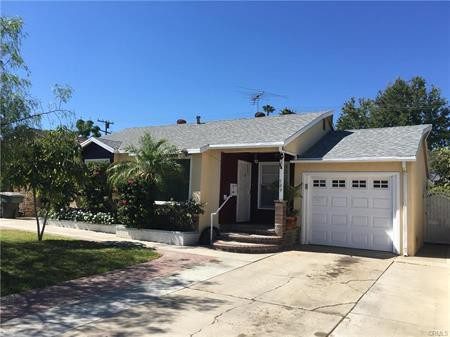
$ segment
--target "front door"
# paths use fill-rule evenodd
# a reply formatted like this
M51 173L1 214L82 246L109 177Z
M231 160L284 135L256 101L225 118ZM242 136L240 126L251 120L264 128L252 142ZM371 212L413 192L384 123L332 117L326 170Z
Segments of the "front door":
M237 179L237 194L236 217L236 222L245 222L250 221L250 210L251 200L250 196L251 190L251 172L252 164L246 161L238 160Z

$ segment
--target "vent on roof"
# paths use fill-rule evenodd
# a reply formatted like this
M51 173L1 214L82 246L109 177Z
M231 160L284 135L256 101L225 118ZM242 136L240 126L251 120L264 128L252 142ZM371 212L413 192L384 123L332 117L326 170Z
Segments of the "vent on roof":
M178 124L186 124L187 123L186 120L182 119L179 119L175 122Z
M197 116L196 117L196 123L198 124L202 124L201 120L201 116L199 115Z
M256 112L255 115L255 117L265 117L265 114L262 112Z

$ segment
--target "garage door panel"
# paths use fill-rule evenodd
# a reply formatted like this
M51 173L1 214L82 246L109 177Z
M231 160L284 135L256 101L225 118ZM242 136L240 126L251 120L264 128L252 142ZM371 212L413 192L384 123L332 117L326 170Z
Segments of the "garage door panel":
M359 175L356 179L348 175L336 173L329 173L325 179L323 176L311 179L319 179L326 182L325 186L311 188L309 195L311 202L308 208L311 216L307 215L309 231L309 243L356 248L392 251L393 213L392 178Z
M369 199L366 197L352 197L351 200L351 207L354 208L368 208L369 206Z
M367 227L369 224L369 220L370 220L368 216L351 216L351 224L352 226L356 226L358 227L363 226Z
M333 214L331 217L331 225L336 226L336 225L341 226L347 226L348 222L348 218L346 214L341 214L343 215L337 214Z
M315 195L317 196L313 196L312 201L312 206L317 207L327 207L328 205L328 197L326 196L319 196Z
M376 228L386 228L390 229L392 226L392 218L388 217L380 217L374 216L373 219L373 227Z
M345 197L331 197L332 202L331 203L332 207L342 208L346 208L347 206L347 198Z

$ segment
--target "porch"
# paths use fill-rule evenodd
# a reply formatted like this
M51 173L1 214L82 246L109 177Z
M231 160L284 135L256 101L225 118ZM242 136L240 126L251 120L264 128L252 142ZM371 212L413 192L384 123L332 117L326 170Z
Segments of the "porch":
M279 219L279 214L285 214L287 204L276 202L283 198L285 185L293 185L294 179L294 165L289 162L295 157L286 153L274 152L244 152L234 153L221 152L220 179L220 204L224 203L231 194L233 196L224 204L218 215L218 223L220 230L219 240L214 243L215 248L223 250L239 252L266 253L280 250L284 242L283 233L276 229L274 224L284 222L285 218Z

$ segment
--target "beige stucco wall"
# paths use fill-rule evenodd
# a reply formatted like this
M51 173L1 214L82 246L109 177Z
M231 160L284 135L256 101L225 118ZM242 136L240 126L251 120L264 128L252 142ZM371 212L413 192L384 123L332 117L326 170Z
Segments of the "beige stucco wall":
M216 211L219 206L220 182L221 150L210 150L201 154L201 166L200 189L200 200L204 205L204 214L199 217L199 230L201 231L210 225L210 214Z
M129 160L130 157L128 153L114 153L114 162L119 162Z
M292 142L285 146L285 150L292 153L300 154L311 147L313 145L321 138L328 133L331 129L331 117L328 117L325 121L325 128L324 130L322 121L320 121L301 135L294 140Z
M408 177L408 240L408 253L412 252L416 252L423 246L424 233L426 222L425 210L426 210L427 177L427 155L426 142L423 142L417 154L417 161L408 163L407 167Z
M423 150L424 146L421 146L416 162L408 162L406 166L408 178L408 205L407 216L408 230L407 234L408 240L408 255L414 255L422 245L423 241L425 202L424 195L426 192L426 158ZM369 163L295 163L295 185L302 183L302 174L306 172L390 172L400 172L400 251L403 252L403 218L402 214L403 194L403 181L402 166L401 162L373 162ZM303 214L301 198L297 198L294 204L296 209L300 210L298 222L301 224L301 215Z
M192 154L191 157L190 180L190 184L191 198L197 201L201 201L200 188L201 184L202 162L202 154Z

